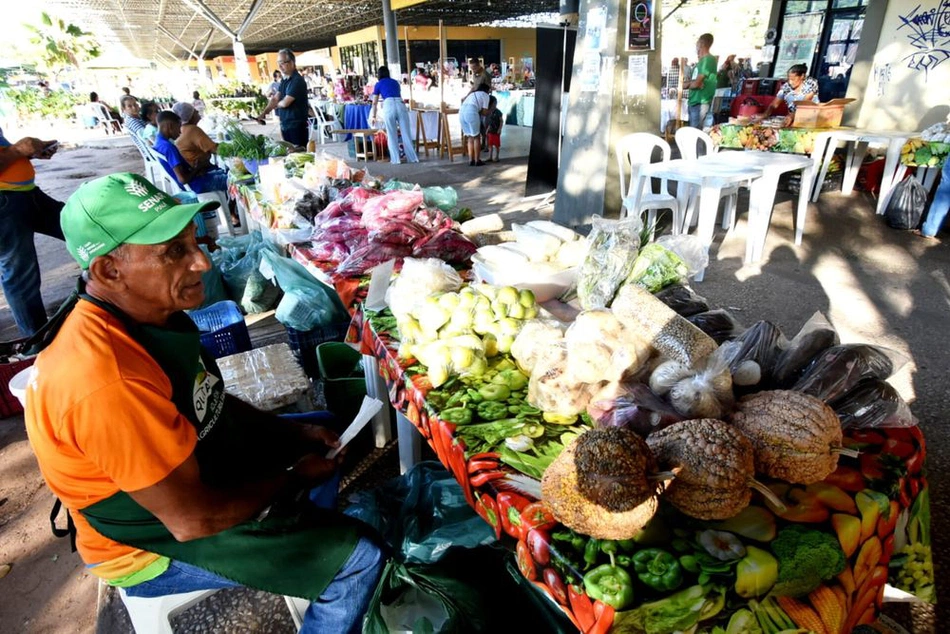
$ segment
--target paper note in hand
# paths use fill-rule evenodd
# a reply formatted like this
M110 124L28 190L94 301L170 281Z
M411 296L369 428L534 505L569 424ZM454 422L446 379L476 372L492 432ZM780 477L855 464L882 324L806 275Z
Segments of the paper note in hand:
M373 416L380 411L383 406L382 401L371 397L365 396L360 409L353 421L339 437L340 445L330 450L326 456L327 459L334 459L339 453L362 429Z

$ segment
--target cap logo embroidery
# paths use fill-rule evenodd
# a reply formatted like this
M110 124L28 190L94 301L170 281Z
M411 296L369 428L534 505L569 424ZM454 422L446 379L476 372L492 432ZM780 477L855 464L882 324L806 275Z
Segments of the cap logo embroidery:
M137 181L131 181L124 186L124 188L129 194L134 196L143 197L148 194L148 189L141 183Z
M81 245L76 249L77 253L85 262L89 261L91 256L95 254L100 249L105 246L103 242L88 242L83 245Z

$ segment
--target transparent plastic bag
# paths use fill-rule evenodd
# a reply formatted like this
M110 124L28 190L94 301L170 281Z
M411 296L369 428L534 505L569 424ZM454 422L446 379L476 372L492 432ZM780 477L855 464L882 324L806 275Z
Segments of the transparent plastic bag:
M733 340L740 345L739 349L732 357L730 366L732 371L736 372L741 364L748 361L753 361L760 367L761 380L768 383L777 359L787 342L779 328L770 322L762 320L755 323Z
M687 276L692 277L707 267L709 262L708 252L696 235L688 234L671 235L667 233L656 240L656 244L663 246L677 254L687 266Z
M817 355L831 347L840 344L838 334L822 313L816 312L805 324L778 356L772 374L772 382L776 387L783 388L794 385Z
M440 259L432 258L423 259L405 258L401 272L390 285L386 293L386 301L396 318L408 314L416 305L430 295L443 292L456 291L461 287L462 281L457 271Z
M566 344L562 343L541 354L537 359L529 380L527 399L531 405L549 413L566 416L574 416L584 411L594 393L599 387L580 381L570 373Z
M553 234L525 225L514 223L512 227L518 247L524 251L532 262L544 262L554 257L562 244L562 240Z
M546 353L562 343L564 332L563 327L557 322L550 320L535 319L526 322L512 344L510 353L523 370L530 375L538 361Z
M656 243L650 243L641 248L636 258L631 272L623 284L637 284L654 294L668 285L685 282L688 268L681 258L673 251Z
M202 280L205 292L205 298L200 307L206 307L221 301L229 299L228 295L225 289L222 274L218 266L211 258L211 253L205 245L200 245L201 250L204 251L211 261L211 268L202 275Z
M893 427L911 427L918 423L910 408L894 387L885 381L877 379L866 379L861 381L852 389L830 402L829 405L838 416L843 429L854 428Z
M864 379L872 379L885 380L908 362L905 356L897 352L886 348L865 344L844 344L829 348L817 356L813 362L792 389L804 392L822 400L829 402L848 392Z
M697 294L688 286L680 284L675 284L662 289L654 294L658 299L682 316L687 317L711 310L706 299Z
M626 386L626 391L615 399L603 400L595 396L588 405L587 412L599 427L616 426L629 428L644 437L653 432L685 419L668 402L656 394L646 384L637 383Z
M567 348L570 373L578 380L587 383L610 382L619 381L628 370L635 370L645 363L653 351L649 344L625 328L608 308L580 312L566 332L564 340Z
M592 228L588 238L589 245L587 254L580 266L578 275L577 292L580 303L584 309L603 308L609 306L619 287L630 274L640 247L640 236L643 226L638 215L619 220L608 220L595 215L592 220Z
M680 415L690 418L720 418L730 411L734 401L732 389L732 379L729 365L735 353L735 346L719 348L708 357L702 369L693 369L677 361L670 360L659 365L650 377L650 388L659 395L668 394L671 405Z
M423 188L424 199L424 203L429 206L437 207L443 211L448 211L456 207L458 202L458 195L454 188L450 187L431 186Z

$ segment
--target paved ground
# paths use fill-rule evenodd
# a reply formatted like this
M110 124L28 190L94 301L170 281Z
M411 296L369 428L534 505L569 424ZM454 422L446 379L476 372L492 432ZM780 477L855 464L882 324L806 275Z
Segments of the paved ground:
M928 439L937 579L944 566L950 565L950 534L944 509L950 494L950 437L947 433L950 386L945 379L950 363L950 234L942 234L943 242L925 241L909 233L890 230L873 211L873 202L860 192L848 197L827 193L810 209L803 246L794 248L791 198L780 193L762 263L744 267L745 214L732 234L718 234L706 280L695 288L712 304L729 309L744 324L767 318L791 336L817 309L825 313L847 342L871 342L889 346L907 355L910 361L893 382L912 405ZM97 585L63 541L49 536L47 517L51 496L43 484L27 444L20 416L0 422L0 561L14 564L10 574L0 580L0 607L5 631L90 633L96 630ZM452 185L458 190L460 203L480 214L497 211L508 221L550 213L551 208L533 209L537 201L522 201L526 164L525 158L510 158L481 168L431 159L417 166L369 165L372 174L429 184ZM78 149L63 151L39 170L38 181L52 196L65 197L84 179L110 171L140 169L142 163L132 147L122 147L122 139L99 139ZM230 592L222 593L212 609L193 611L185 631L286 632L288 623L268 618L282 613L279 601ZM48 308L52 308L71 290L77 270L58 241L37 238ZM942 632L948 585L937 584L941 608L889 606L887 611L912 632ZM104 609L99 632L128 632L121 609ZM7 307L0 301L0 338L16 336ZM337 153L342 146L327 146Z

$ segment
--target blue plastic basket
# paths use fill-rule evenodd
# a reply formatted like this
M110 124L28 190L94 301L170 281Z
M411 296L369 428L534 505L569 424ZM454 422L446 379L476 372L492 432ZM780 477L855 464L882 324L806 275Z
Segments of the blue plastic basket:
M202 309L192 311L188 314L202 333L200 337L201 345L216 358L247 351L252 348L249 333L243 316L237 304L233 301L225 300Z
M289 339L289 344L296 357L301 364L306 374L312 378L319 378L320 374L316 350L317 346L322 343L332 341L340 342L344 340L348 331L350 322L347 321L313 329L309 331L300 331L286 326Z

